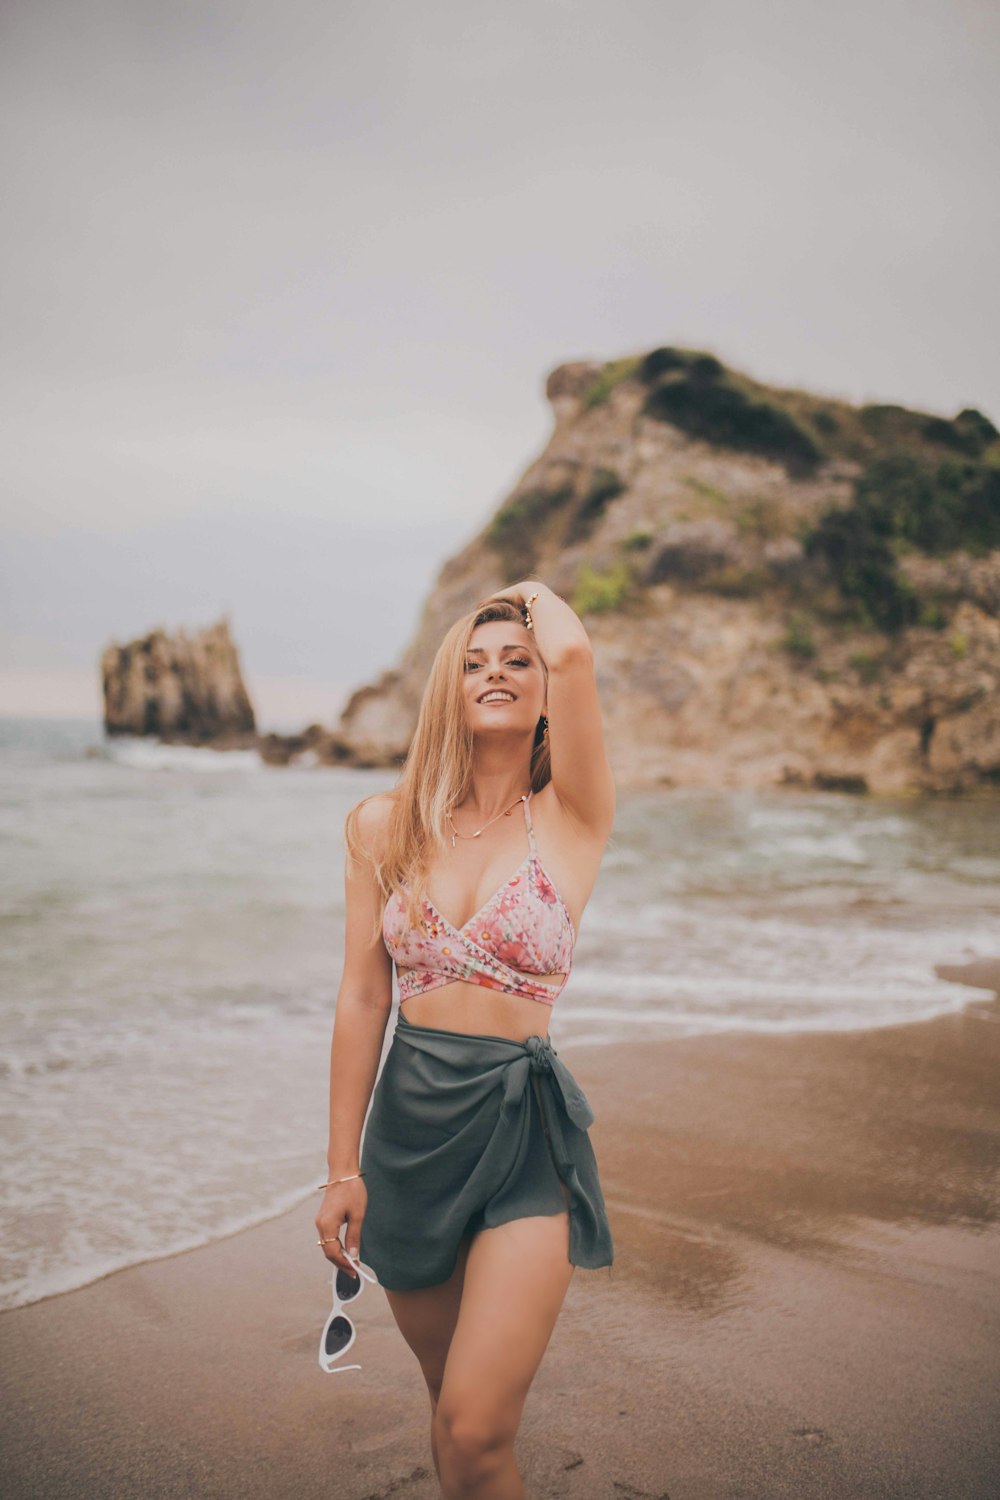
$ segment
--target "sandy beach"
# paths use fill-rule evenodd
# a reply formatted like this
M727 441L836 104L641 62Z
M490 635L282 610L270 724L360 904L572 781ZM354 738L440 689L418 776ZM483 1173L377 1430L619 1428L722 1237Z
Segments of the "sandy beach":
M527 1405L517 1447L529 1496L546 1500L992 1500L1000 1489L1000 1090L1000 1002L976 999L963 1014L872 1031L764 1036L745 1033L560 1050L595 1106L594 1139L617 1245L614 1268L577 1273ZM378 1288L368 1287L357 1309L361 1371L330 1378L317 1368L316 1343L328 1307L329 1273L315 1243L312 1197L276 1219L194 1251L119 1272L88 1287L4 1314L3 1493L11 1500L204 1496L227 1500L429 1500L438 1494L427 1438L429 1409L421 1376Z

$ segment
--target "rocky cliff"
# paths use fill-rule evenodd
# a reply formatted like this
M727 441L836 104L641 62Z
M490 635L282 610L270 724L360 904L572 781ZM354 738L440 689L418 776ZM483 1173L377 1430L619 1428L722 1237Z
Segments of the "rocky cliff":
M664 348L627 360L562 365L547 380L555 424L551 439L480 534L440 569L415 634L397 666L351 696L334 737L340 753L367 764L397 763L407 750L429 664L448 624L487 593L530 575L543 579L581 613L593 641L611 756L619 785L790 785L894 793L1000 791L1000 439L989 419L969 408L949 419L892 405L861 406L762 385L703 351Z
M228 618L189 636L182 629L170 637L161 628L125 645L110 644L100 658L104 698L104 727L108 734L156 735L163 740L222 743L228 735L235 743L256 730L254 712L242 678L237 651L230 634Z

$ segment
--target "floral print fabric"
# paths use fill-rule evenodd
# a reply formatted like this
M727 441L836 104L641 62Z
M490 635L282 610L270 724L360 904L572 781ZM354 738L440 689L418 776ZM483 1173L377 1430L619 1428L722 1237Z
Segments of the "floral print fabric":
M402 895L396 891L387 901L383 915L383 935L386 946L399 971L399 1001L459 979L552 1004L568 980L576 937L570 913L539 861L530 814L530 792L524 803L530 850L522 864L462 929L455 928L426 897L422 903L423 917L420 927L406 929ZM563 980L551 984L529 976L548 973L563 973Z

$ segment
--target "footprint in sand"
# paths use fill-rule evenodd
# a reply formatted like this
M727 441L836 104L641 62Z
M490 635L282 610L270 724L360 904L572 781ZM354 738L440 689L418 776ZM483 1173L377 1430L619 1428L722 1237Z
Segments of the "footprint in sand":
M830 1436L823 1429L804 1427L802 1428L792 1429L792 1434L815 1446L830 1441Z
M418 1466L408 1475L392 1481L375 1491L370 1492L359 1500L386 1500L390 1497L402 1493L411 1484L427 1479L430 1475L430 1471L422 1466Z

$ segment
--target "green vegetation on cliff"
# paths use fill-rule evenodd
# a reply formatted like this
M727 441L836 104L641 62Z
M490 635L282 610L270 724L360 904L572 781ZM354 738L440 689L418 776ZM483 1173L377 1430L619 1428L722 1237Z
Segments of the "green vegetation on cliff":
M485 532L485 540L502 558L505 571L509 576L525 576L533 571L541 549L547 545L568 546L585 541L609 505L626 488L621 477L609 468L597 467L591 473L580 495L576 485L564 482L553 488L531 488L515 496L496 513Z
M713 355L664 347L647 355L639 367L639 376L650 388L642 410L655 419L670 422L691 436L725 447L759 453L784 463L792 473L811 473L823 457L823 448L800 419L777 402L754 395L745 382L727 370Z
M1000 546L1000 468L970 460L946 459L933 464L901 449L874 459L857 480L852 506L827 510L803 538L806 555L854 606L858 620L890 632L922 619L922 603L898 569L897 558L907 549L939 556L962 549L976 556Z
M809 474L824 462L839 459L866 462L876 455L898 450L940 457L943 451L977 461L1000 463L997 428L980 412L968 407L951 420L884 402L855 407L846 402L768 386L724 365L716 356L706 351L664 345L645 355L618 359L606 363L585 393L582 402L585 411L604 403L626 382L643 395L642 412L653 419L670 423L689 435L734 451L758 452L785 464L791 473Z
M612 500L624 491L625 485L618 474L606 468L597 467L594 471L587 489L580 504L576 508L569 523L564 541L568 544L583 540L590 534Z
M635 580L631 569L623 562L618 562L606 571L602 572L583 562L578 571L571 602L574 609L578 614L598 613L620 609L630 596Z
M501 557L505 573L511 579L529 575L533 570L540 547L550 534L554 519L558 517L572 497L572 486L564 485L552 490L533 488L516 495L496 512L485 533L485 540Z

